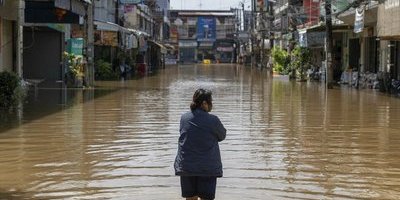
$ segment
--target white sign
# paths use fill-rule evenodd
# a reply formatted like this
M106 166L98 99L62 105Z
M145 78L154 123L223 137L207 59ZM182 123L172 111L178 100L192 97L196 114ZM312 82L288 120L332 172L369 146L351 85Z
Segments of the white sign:
M363 31L364 25L364 15L365 9L363 8L357 8L355 14L355 18L354 31L355 33L359 33Z
M385 5L385 9L389 9L393 8L398 7L400 6L400 0L386 0L384 4Z

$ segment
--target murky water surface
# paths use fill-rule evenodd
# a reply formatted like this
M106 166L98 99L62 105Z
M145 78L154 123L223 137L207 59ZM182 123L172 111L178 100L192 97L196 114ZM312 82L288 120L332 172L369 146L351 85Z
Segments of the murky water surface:
M8 116L3 114L0 131L0 199L136 199L141 200L180 199L179 178L175 176L172 167L176 152L179 116L188 110L193 92L199 87L210 88L214 94L214 114L218 115L228 130L227 139L220 144L224 166L224 178L218 180L217 199L227 200L282 199L400 199L400 99L388 97L372 91L359 91L345 88L331 90L327 93L319 83L292 83L283 78L261 75L259 71L231 65L211 66L187 66L171 67L151 77L123 82L100 82L98 89L80 91L68 90L40 89L32 93L22 112Z

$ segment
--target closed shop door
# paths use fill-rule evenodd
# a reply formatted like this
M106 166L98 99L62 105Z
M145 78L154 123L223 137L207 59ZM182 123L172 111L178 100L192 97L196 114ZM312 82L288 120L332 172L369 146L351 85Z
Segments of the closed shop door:
M400 80L400 41L397 41L396 44L396 51L397 55L396 58L396 63L395 63L397 70L397 80Z
M390 64L389 62L390 68L390 73L392 78L399 80L400 78L400 42L396 41L391 41L389 45L390 51Z
M183 62L195 62L195 48L181 48L180 51L180 61Z
M360 46L359 39L357 38L355 39L350 39L349 42L349 68L353 69L358 71L359 67L360 51Z
M24 78L31 79L43 79L46 81L51 81L62 80L62 69L61 64L62 56L61 58L62 50L62 33L51 29L43 28L38 29L34 28L26 27L24 30L24 37L23 66Z

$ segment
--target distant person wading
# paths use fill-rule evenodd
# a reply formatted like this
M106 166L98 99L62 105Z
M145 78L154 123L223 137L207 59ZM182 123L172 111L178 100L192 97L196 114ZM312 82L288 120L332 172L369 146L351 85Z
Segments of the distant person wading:
M180 125L180 134L177 154L174 166L176 175L180 176L182 196L188 200L196 200L199 198L203 200L211 200L215 198L217 176L222 178L223 174L222 165L219 146L219 142L225 139L226 135L226 130L218 117L209 113L212 109L212 95L211 91L203 89L199 89L194 92L192 104L190 106L191 111L186 113L181 116Z

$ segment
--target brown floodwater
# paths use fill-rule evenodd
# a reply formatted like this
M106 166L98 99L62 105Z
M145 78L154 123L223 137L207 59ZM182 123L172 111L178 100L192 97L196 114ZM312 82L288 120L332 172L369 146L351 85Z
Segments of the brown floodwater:
M201 86L213 90L214 106L212 113L218 115L228 131L226 140L220 143L224 168L224 177L218 180L217 199L225 200L306 199L400 199L400 99L383 95L376 91L351 89L344 87L326 91L320 83L291 82L283 77L272 77L257 70L233 65L184 65L177 67L169 67L152 76L130 81L98 82L96 90L60 90L49 88L41 88L31 93L27 101L17 113L2 113L0 125L0 199L135 199L139 200L180 199L179 177L174 176L173 164L176 153L180 115L188 110L193 92Z

